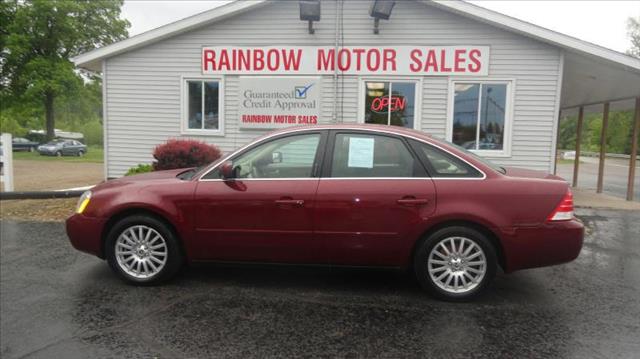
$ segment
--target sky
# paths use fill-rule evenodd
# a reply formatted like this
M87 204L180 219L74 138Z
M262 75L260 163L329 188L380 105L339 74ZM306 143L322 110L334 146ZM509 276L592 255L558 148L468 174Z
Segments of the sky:
M469 2L553 30L621 52L625 52L632 45L627 35L626 21L629 16L640 17L640 1L505 1L484 0ZM128 33L132 36L221 5L230 2L226 0L203 1L187 0L125 0L122 12L122 17L130 21L131 25Z

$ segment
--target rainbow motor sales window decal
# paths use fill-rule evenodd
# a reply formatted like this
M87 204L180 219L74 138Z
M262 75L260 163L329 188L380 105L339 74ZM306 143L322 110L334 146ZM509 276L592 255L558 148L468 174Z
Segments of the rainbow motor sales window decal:
M314 75L331 74L336 71L348 75L448 76L488 76L490 46L407 46L367 47L349 46L336 49L332 47L294 46L249 47L219 46L217 47L203 47L202 52L202 74L229 74L296 75Z

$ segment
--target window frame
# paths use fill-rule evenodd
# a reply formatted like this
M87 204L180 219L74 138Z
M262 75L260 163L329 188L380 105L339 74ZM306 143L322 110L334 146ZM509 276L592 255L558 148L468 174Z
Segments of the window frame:
M423 79L424 78L408 77L382 76L370 77L367 76L358 78L358 99L357 104L358 108L357 113L357 123L365 124L365 111L364 106L366 102L366 82L411 82L415 84L415 101L414 124L413 129L420 130L421 126L422 95Z
M440 179L450 179L473 180L481 180L486 178L486 174L475 166L464 159L448 151L429 143L413 139L409 139L409 144L413 150L417 155L429 174L431 178L435 180ZM442 174L437 172L427 155L418 146L425 146L430 148L434 151L442 154L445 158L452 159L461 163L466 168L471 170L472 172L465 174Z
M181 100L180 126L182 135L219 136L224 136L225 121L224 100L225 85L223 76L181 76L180 81L180 86L181 92L180 96ZM188 92L188 81L213 82L218 82L218 108L219 112L218 117L218 129L190 129L188 126L189 109Z
M322 169L320 175L321 179L342 180L371 180L416 179L432 179L419 156L404 136L397 135L392 133L356 130L344 129L333 129L329 131L327 140L325 145L324 156L322 163ZM377 136L393 138L401 141L414 160L414 175L410 177L332 177L333 157L337 135L346 135L369 136ZM416 169L418 173L416 175Z
M455 86L458 84L477 84L481 85L490 84L506 84L505 115L503 146L503 150L482 150L468 149L479 155L490 158L493 157L511 157L511 151L512 133L514 113L514 104L516 81L514 78L450 78L448 86L446 129L446 140L452 143L453 129L453 118L455 103ZM480 96L479 103L483 100Z
M260 141L255 143L251 143L221 160L214 166L199 177L198 181L271 181L294 180L318 180L322 175L323 162L326 157L327 139L329 135L328 130L309 130L307 131L299 131L267 137ZM313 135L315 134L320 136L316 154L312 166L312 170L311 177L272 178L234 178L230 179L214 178L206 178L211 174L219 171L223 163L230 161L232 162L239 157L253 150L258 147L274 141L289 137Z

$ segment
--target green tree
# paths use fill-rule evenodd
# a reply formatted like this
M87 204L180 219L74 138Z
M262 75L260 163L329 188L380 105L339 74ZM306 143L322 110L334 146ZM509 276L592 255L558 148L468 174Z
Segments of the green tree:
M2 45L0 93L3 103L22 104L36 101L44 114L47 139L53 138L56 116L56 98L75 93L82 93L86 86L85 79L91 79L93 75L76 70L70 58L81 53L127 38L129 22L119 18L123 0L6 0L1 2L0 13L3 23L0 41Z
M640 57L640 17L630 17L627 21L627 32L633 46L626 52L631 56Z

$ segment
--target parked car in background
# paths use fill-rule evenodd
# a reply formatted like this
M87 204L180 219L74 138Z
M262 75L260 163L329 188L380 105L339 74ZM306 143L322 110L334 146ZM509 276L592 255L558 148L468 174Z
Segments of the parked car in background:
M39 144L39 143L33 141L27 140L29 139L18 137L16 137L12 139L12 143L13 151L26 151L33 152L38 148Z
M38 147L37 150L41 155L62 156L82 156L87 153L87 146L75 140L64 140L60 139L58 140L54 140Z
M583 240L583 224L574 217L572 196L567 181L545 172L498 166L452 144L429 136L422 132L391 126L326 125L282 130L262 137L222 159L202 168L159 171L105 182L84 193L73 216L66 221L67 231L73 247L105 259L120 277L135 284L153 284L171 278L186 261L261 262L380 267L411 269L423 287L437 297L449 300L466 300L476 295L488 286L500 266L505 272L569 262L579 256Z

